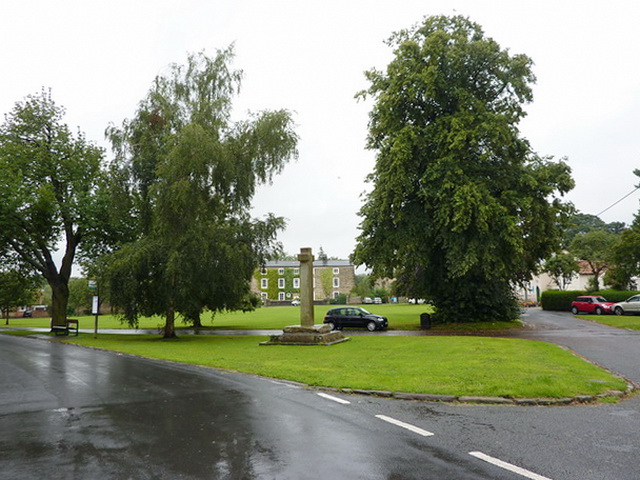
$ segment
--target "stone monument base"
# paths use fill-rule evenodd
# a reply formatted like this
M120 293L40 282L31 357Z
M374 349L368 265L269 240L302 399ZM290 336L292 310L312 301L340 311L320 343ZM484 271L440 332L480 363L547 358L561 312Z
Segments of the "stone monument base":
M260 345L331 345L343 342L350 339L344 336L341 331L331 331L330 325L325 324L308 327L299 325L288 326L283 329L283 334L271 336L270 340L260 343Z

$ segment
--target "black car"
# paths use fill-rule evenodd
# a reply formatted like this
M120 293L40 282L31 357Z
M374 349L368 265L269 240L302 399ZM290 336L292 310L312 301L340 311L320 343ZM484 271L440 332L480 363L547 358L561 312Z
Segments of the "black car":
M388 327L388 322L387 318L382 316L373 314L361 307L345 307L347 306L330 309L324 318L324 323L329 325L332 330L340 330L345 327L366 327L369 331L380 330L384 329Z

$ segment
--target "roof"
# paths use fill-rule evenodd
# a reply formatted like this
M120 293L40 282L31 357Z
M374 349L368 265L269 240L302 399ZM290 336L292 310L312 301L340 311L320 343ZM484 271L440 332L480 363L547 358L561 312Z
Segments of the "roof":
M316 259L314 262L314 267L343 267L354 266L349 260L331 260L321 261ZM266 268L296 268L300 266L300 262L292 260L277 260L273 261L267 261L265 265Z

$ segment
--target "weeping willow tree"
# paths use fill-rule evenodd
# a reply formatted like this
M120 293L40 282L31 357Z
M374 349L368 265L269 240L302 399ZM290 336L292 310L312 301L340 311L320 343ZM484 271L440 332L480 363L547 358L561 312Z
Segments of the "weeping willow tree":
M269 182L296 154L297 137L293 130L291 115L285 110L256 112L241 122L230 119L233 98L240 88L241 72L230 69L233 53L231 47L210 58L203 53L190 55L185 65L172 65L166 75L157 77L145 98L141 101L134 117L119 127L111 127L108 131L116 156L113 168L114 196L135 224L127 241L121 241L106 258L106 277L109 285L111 302L122 310L126 320L135 325L139 315L160 315L165 318L164 337L175 337L174 323L177 314L196 321L204 308L213 311L251 308L255 304L249 288L251 276L260 263L277 247L276 234L284 225L284 219L271 215L261 219L250 218L250 207L257 185Z

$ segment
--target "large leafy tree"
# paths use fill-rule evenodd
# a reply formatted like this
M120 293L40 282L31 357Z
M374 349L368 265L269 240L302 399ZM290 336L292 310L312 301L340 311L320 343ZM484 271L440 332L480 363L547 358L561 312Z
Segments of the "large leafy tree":
M594 275L590 283L590 290L599 291L599 280L604 271L614 263L614 248L619 240L619 236L614 233L604 230L595 230L580 234L574 238L569 248L569 252L577 258L586 262Z
M605 281L615 287L623 288L627 288L631 282L633 277L640 276L640 210L635 216L634 220L629 228L622 231L617 242L613 248L613 268L609 270L605 276ZM640 169L636 169L633 173L640 178ZM640 184L636 187L640 188Z
M284 224L283 219L271 215L261 220L251 218L249 213L251 201L257 185L271 180L296 153L297 137L292 129L292 119L287 111L266 111L252 115L246 120L233 122L230 118L233 97L239 88L241 73L228 68L234 53L229 49L209 58L204 53L189 56L187 65L172 65L167 75L157 77L150 91L140 104L135 116L120 128L111 128L109 132L117 156L114 169L117 173L113 196L121 207L129 205L129 217L136 219L134 229L121 229L125 234L107 263L111 303L121 308L128 322L135 323L139 315L159 314L165 318L164 337L175 337L174 324L177 313L196 322L204 308L212 311L247 308L254 306L249 289L252 273L272 251L277 250L276 233ZM129 196L129 201L122 201L124 192Z
M385 71L373 70L366 72L371 87L359 95L376 100L369 121L368 147L377 151L376 166L369 179L373 186L360 212L362 222L354 257L357 263L369 265L376 276L398 278L398 291L411 297L433 299L437 307L435 321L511 320L518 314L512 286L528 279L540 261L558 247L559 222L570 209L559 197L574 186L566 163L538 157L518 132L518 122L525 114L522 106L532 99L530 84L534 81L530 59L524 55L511 55L483 33L480 26L460 16L427 18L414 28L396 33L387 41L396 55Z
M42 278L29 273L26 269L12 268L10 269L4 269L0 270L0 313L4 316L6 325L9 325L9 317L10 311L17 307L31 304L34 299L41 282Z
M595 215L579 213L579 212L570 216L564 228L562 247L567 248L577 235L593 231L603 230L615 234L621 233L625 227L625 222L612 222L608 224Z
M553 256L545 261L543 268L543 271L549 275L560 290L565 290L567 286L572 280L575 275L579 272L579 266L574 256L568 253L560 253Z
M73 135L63 121L64 109L56 105L47 91L43 91L38 95L28 96L24 101L18 102L0 127L0 252L40 273L50 285L52 292L51 314L53 325L65 325L69 293L68 284L75 257L99 215L97 207L97 185L102 181L101 162L103 153L101 149L88 142L82 133ZM64 252L58 265L54 260L54 254L61 244Z

